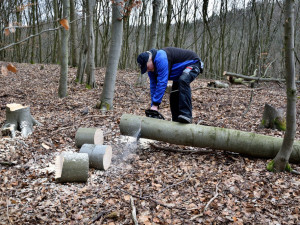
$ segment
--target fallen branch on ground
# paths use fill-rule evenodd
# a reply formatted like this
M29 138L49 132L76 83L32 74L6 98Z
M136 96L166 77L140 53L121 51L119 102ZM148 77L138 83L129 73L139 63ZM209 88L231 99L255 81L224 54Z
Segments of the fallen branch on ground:
M257 77L253 76L248 76L240 74L230 72L226 71L224 71L223 74L224 76L235 77L242 78L248 80L265 81L270 82L274 81L272 82L285 82L285 79L268 78ZM300 81L295 81L296 83L300 83Z
M135 225L138 225L138 222L136 214L136 207L135 207L133 198L131 195L130 199L132 211L131 213L133 221Z
M159 146L154 144L155 143L149 143L151 144L149 145L157 150L161 150L171 152L188 153L201 154L216 153L215 151L203 150L188 150L174 149L170 148L162 147Z

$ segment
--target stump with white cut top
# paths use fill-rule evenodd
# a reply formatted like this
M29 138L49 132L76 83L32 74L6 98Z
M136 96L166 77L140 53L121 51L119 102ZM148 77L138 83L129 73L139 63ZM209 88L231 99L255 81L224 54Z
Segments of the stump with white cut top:
M21 133L22 137L26 137L32 133L33 131L33 126L36 125L41 125L40 123L33 118L30 112L30 107L15 103L11 103L13 104L7 104L6 107L6 120L4 125L3 126L1 131L3 136L11 136L13 139L16 135L15 131L21 131Z
M92 168L103 170L107 170L109 167L111 163L112 154L112 150L111 146L107 145L99 145L89 144L85 144L81 146L80 153L87 153L89 157L89 166Z

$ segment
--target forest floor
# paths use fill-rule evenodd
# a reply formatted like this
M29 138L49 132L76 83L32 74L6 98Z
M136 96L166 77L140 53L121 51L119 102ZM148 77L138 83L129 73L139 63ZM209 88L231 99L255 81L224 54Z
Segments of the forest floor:
M0 165L0 224L132 224L130 197L133 197L139 224L299 224L300 182L298 175L283 173L274 174L266 170L267 159L257 159L219 150L203 149L157 142L153 145L136 145L124 142L119 130L120 117L125 113L144 115L144 110L148 108L150 103L149 88L138 88L134 86L139 72L127 70L118 72L114 100L114 109L104 114L94 107L99 101L104 81L105 69L96 68L97 89L89 90L83 85L75 83L76 68L69 68L68 97L61 99L57 97L60 70L58 65L22 64L15 63L19 73L10 73L6 76L0 75L0 126L4 125L6 103L18 103L30 106L31 115L44 126L35 127L33 133L26 139L17 134L17 138L0 137L0 161L12 162L12 165ZM285 84L261 83L255 90L242 85L221 89L207 88L208 80L199 78L192 83L194 123L203 125L235 129L279 137L283 137L283 131L259 128L265 103L269 103L277 108L285 108L286 103ZM107 171L90 169L87 183L69 183L63 184L55 182L54 165L56 156L65 151L78 152L79 150L75 145L75 134L79 127L100 127L104 132L104 144L112 146L113 154L111 166ZM167 93L161 106L161 111L167 120L171 120ZM300 140L299 111L297 117L297 130L296 139ZM192 154L187 150L202 150L200 154ZM292 164L293 169L300 171L300 165ZM254 95L249 106L252 89ZM188 152L178 152L174 150L185 150ZM8 64L0 61L0 66Z

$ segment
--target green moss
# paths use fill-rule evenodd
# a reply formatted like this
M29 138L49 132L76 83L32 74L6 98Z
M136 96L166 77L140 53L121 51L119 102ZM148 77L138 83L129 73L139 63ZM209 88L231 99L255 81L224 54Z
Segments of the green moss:
M292 169L289 163L287 163L285 168L285 172L286 171L291 173L292 171Z
M75 82L78 83L79 81L78 77L77 79L76 77Z
M286 120L282 118L281 120L278 116L274 121L274 122L276 129L280 130L281 131L285 131L286 129Z
M268 163L266 167L269 172L274 172L274 160L272 160L272 161Z
M266 167L269 172L274 172L274 160L272 160L272 161L268 163ZM289 163L287 163L285 169L285 171L290 172L292 172L292 169Z
M261 126L265 126L266 122L264 119L261 121Z
M98 109L102 110L103 111L107 111L111 109L109 108L111 108L109 104L105 102L98 102L95 107Z
M92 86L88 84L86 84L86 88L90 90L91 88L92 90Z

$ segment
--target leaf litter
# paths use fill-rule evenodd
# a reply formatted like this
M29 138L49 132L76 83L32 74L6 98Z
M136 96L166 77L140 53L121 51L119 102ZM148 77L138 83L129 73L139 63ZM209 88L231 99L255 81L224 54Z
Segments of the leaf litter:
M18 73L9 72L0 78L0 125L4 125L6 104L17 103L30 106L31 113L43 126L35 127L33 132L26 140L18 134L16 138L0 137L0 224L132 224L130 198L134 196L134 202L137 212L137 218L140 224L295 224L299 223L300 180L298 176L286 173L272 174L265 169L268 160L246 157L239 154L220 150L202 149L186 146L181 146L155 141L150 144L141 144L133 140L128 140L119 134L119 121L124 112L143 116L150 103L149 89L136 87L138 72L129 70L118 71L115 93L114 109L104 114L94 107L99 101L104 81L105 71L102 67L96 69L97 88L88 91L83 84L75 84L76 68L69 68L68 96L63 99L58 98L57 93L60 71L58 65L26 64L14 63ZM194 123L204 125L228 128L274 136L283 137L283 132L269 129L260 129L259 126L265 102L279 108L286 108L285 84L262 83L255 89L249 111L245 114L249 104L252 90L245 86L232 86L228 89L206 88L209 79L197 79L192 85ZM104 131L105 144L111 145L113 149L112 163L108 171L90 170L87 183L74 183L60 184L55 182L53 165L57 155L64 151L78 152L75 143L75 134L79 127L99 127ZM161 112L167 120L171 119L167 93L161 106ZM298 112L296 139L299 139L299 114ZM292 164L293 169L300 170L299 165ZM5 66L7 62L0 62L0 66ZM202 150L197 153L190 150Z

